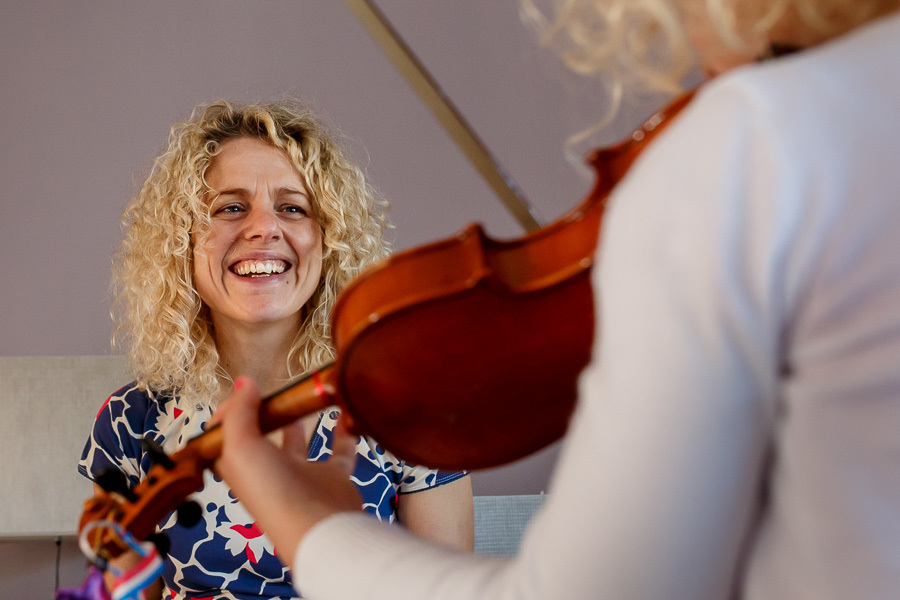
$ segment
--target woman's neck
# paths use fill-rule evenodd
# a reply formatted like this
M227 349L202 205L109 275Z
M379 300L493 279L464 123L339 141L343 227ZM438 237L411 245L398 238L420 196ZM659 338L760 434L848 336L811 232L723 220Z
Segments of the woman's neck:
M215 332L217 349L219 353L221 367L234 379L241 376L248 376L255 380L262 394L266 395L279 389L287 383L289 378L287 359L291 347L296 336L297 329L280 324L244 324L230 325L216 324Z

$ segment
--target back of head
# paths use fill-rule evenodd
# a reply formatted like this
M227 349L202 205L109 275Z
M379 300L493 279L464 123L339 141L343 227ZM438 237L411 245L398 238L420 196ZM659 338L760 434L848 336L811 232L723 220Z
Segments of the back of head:
M538 8L534 0L520 0L522 19L537 31L542 43L556 49L571 69L585 75L599 75L609 78L613 98L621 96L622 90L672 94L681 93L684 77L698 61L696 39L701 35L709 38L718 51L742 54L750 60L767 54L771 44L806 47L841 35L871 20L899 9L900 0L649 0L638 2L627 0L554 0L550 18Z

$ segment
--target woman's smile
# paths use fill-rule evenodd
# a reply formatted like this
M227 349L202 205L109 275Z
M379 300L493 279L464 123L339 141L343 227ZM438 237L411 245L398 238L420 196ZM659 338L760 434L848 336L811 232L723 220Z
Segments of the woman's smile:
M291 266L284 261L278 260L242 260L230 267L231 272L243 277L260 278L283 274Z

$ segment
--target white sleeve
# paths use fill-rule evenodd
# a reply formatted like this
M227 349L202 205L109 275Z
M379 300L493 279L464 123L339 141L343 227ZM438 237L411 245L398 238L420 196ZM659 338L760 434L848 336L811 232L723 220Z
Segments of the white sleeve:
M781 317L792 291L778 287L779 270L797 267L784 254L795 234L803 212L779 214L778 153L765 127L748 119L747 100L726 91L713 98L700 98L640 160L629 178L618 188L607 217L594 279L598 316L593 362L582 378L580 401L545 505L528 530L519 556L510 562L442 551L410 536L357 515L337 515L315 527L298 549L295 570L304 594L313 599L404 598L558 598L699 599L728 597L756 503L758 477L765 457L777 385Z

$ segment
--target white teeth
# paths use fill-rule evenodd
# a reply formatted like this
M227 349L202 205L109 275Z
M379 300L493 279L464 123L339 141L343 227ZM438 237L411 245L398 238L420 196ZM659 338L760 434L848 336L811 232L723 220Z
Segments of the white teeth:
M279 274L285 271L286 266L283 261L271 260L265 261L244 261L237 265L234 270L237 274L242 276L251 275L260 275Z

